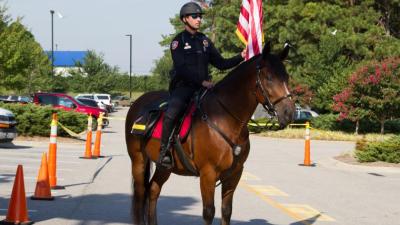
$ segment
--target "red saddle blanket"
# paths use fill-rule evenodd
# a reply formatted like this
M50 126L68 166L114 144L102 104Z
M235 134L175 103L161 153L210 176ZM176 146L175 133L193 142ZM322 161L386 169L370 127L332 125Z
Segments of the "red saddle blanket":
M181 140L185 138L187 135L191 127L192 120L192 116L195 110L196 109L195 104L191 104L190 109L185 113L183 121L181 124L179 132L179 136L181 139ZM162 123L164 116L164 111L158 119L152 133L151 137L154 138L161 139L162 129L163 123Z

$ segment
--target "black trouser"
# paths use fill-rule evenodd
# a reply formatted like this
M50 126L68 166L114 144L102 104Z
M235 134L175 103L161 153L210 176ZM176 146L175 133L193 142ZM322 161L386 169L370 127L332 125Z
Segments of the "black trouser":
M169 143L169 139L171 135L174 125L184 112L189 102L196 90L195 88L191 87L178 87L172 91L170 97L168 101L168 107L165 113L163 121L163 125L161 141L161 147L168 148Z

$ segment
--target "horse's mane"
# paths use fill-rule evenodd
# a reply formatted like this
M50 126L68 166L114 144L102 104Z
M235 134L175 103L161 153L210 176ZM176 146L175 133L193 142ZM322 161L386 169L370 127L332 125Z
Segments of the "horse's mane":
M226 83L229 83L234 79L240 74L241 74L247 70L248 70L248 67L253 64L254 61L258 60L261 56L262 55L258 55L251 58L251 59L242 63L231 71L220 81L216 84L216 88L220 87L218 86L222 86Z
M242 63L231 71L220 81L216 84L216 88L223 86L227 83L229 83L235 79L239 75L244 73L249 70L248 67L254 65L252 64L256 61L260 61L262 56L261 54L260 54L253 57L249 60ZM283 80L287 80L288 79L288 75L284 66L278 55L272 54L268 54L266 57L266 61L270 70L271 70L277 75L279 79Z

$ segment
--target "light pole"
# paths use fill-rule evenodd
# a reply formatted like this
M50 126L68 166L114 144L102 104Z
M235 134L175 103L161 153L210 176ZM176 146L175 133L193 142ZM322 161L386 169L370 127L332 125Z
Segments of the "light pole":
M54 10L50 10L51 16L51 69L52 77L54 77L54 32L53 29L54 31L53 19L55 10L54 12Z
M129 78L129 84L130 100L132 97L131 80L132 72L132 34L128 34L124 36L128 36L130 40L130 63Z

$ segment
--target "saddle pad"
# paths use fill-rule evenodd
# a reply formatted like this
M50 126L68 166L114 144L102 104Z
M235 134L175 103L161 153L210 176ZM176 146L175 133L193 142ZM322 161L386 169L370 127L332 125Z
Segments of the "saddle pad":
M190 106L190 110L184 115L184 119L181 125L179 133L179 136L181 139L186 137L190 129L192 121L192 117L193 113L195 110L196 109L195 104L193 104ZM151 137L154 138L161 139L162 129L162 123L164 116L164 111L159 118L153 131Z

